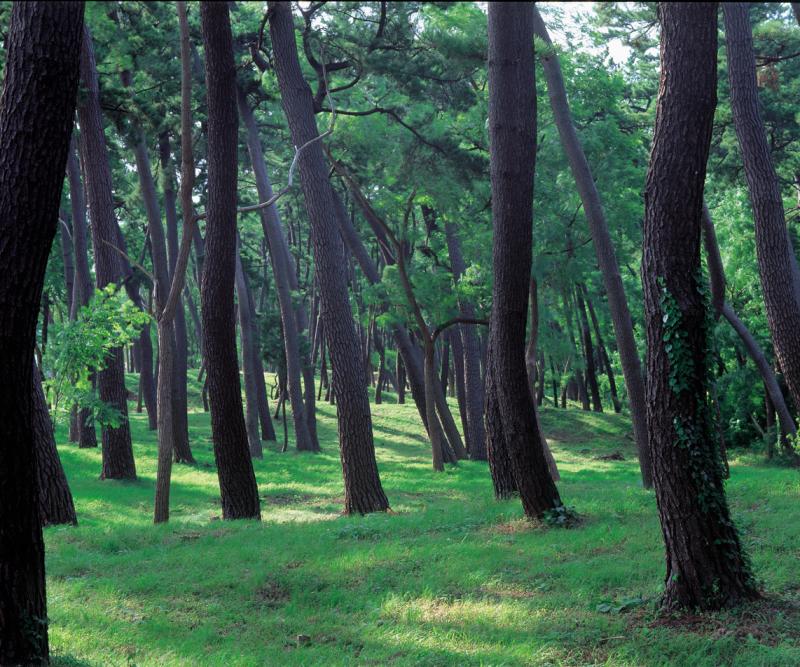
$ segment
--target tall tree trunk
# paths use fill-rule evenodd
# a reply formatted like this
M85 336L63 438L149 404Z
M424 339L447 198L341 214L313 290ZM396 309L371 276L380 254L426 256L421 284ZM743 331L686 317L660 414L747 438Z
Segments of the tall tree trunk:
M496 392L497 428L487 423L489 446L497 450L505 449L526 516L533 518L561 505L559 494L548 470L525 366L525 339L532 254L532 209L536 143L536 106L533 40L533 3L490 3L488 10L489 40L489 125L492 198L494 287L490 329L488 374L492 375Z
M602 363L606 373L609 384L612 401L615 413L621 413L621 404L619 400L614 372L609 356L602 337L598 320L591 298L585 285L582 285L582 290L589 313Z
M477 333L473 326L459 326L463 352L464 377L467 425L465 429L465 440L471 458L477 460L486 460L486 436L484 428L483 409L485 400L483 383L480 371L480 350ZM457 232L452 222L447 221L444 226L454 280L458 281L466 270L466 266L463 256ZM475 313L473 304L459 297L459 309L461 317L475 319Z
M368 395L363 383L364 371L347 293L346 278L343 271L344 249L337 228L331 189L320 143L314 140L298 158L298 167L307 211L310 222L316 272L319 277L322 313L333 373L333 387L337 398L340 450L345 489L345 513L364 513L387 510L389 505L381 485L375 455ZM311 91L303 76L297 54L290 2L270 2L269 23L277 77L283 106L295 146L302 146L318 137Z
M796 334L800 329L800 294L797 287L797 265L788 235L779 181L772 159L760 108L756 78L756 70L748 3L723 3L723 7L733 120L740 146L754 215L757 257L767 319L776 356L780 363L795 406L800 408L800 340Z
M660 3L661 41L661 76L652 151L646 183L642 273L648 342L647 367L648 436L651 447L654 484L666 550L667 569L662 606L668 610L683 607L709 609L730 606L757 595L725 498L722 467L708 403L709 377L708 340L711 324L701 286L700 237L703 191L716 99L717 3Z
M57 451L55 436L43 389L40 371L34 365L32 386L33 402L33 429L40 517L43 526L66 524L78 525L72 496L64 470Z
M173 448L175 461L179 463L194 464L195 460L191 450L188 432L188 404L187 385L188 363L188 338L183 300L179 298L175 310L173 325L175 344L175 352L173 362L172 394L173 428ZM159 154L162 173L161 177L166 221L166 230L170 286L173 281L179 254L178 222L174 176L174 168L171 157L171 148L168 132L163 132L159 138Z
M466 438L468 431L468 408L466 399L464 357L460 326L456 326L453 331L449 333L453 350L454 380L456 398L458 403L462 429ZM467 446L469 451L469 445L467 441Z
M313 369L308 358L301 359L299 321L303 322L305 331L306 317L301 303L297 308L292 301L292 277L296 281L296 273L280 221L277 205L259 209L264 235L267 240L280 313L283 332L289 399L292 411L296 448L301 451L319 451L319 443L309 427L315 420ZM259 197L263 201L268 201L273 195L255 119L244 92L239 87L238 96L239 113L247 130L247 144ZM306 387L311 389L311 398L307 391L304 397L301 381L304 366L312 370L305 378ZM310 408L310 414L306 415L306 403Z
M396 367L397 389L398 404L405 404L406 380L406 370L403 361L403 355L398 351L396 358Z
M80 142L91 221L97 284L100 289L110 283L119 282L123 274L121 260L115 246L119 246L117 222L115 218L111 174L102 121L97 71L91 35L85 26L81 54L81 79L86 90L78 109L80 125ZM123 358L121 348L110 351L104 369L97 374L100 399L117 409L122 416L118 428L104 427L102 431L102 479L137 479L131 440L130 426L127 416L127 392L124 380Z
M0 385L0 421L3 425L3 436L0 440L0 665L44 664L49 660L45 582L44 546L41 529L32 400L34 349L37 321L48 257L56 231L60 200L76 100L83 11L83 3L14 2L5 45L6 61L0 111L0 261L4 275L0 285L0 366L3 370L3 381Z
M594 412L603 412L595 366L595 350L592 341L586 309L584 300L579 286L577 286L575 291L579 318L580 318L584 352L586 363L587 382L590 392Z
M252 314L250 307L250 299L249 288L242 265L240 253L237 248L235 284L238 303L238 307L246 404L245 421L251 457L263 459L263 451L259 431L259 417L258 386L256 380L255 358L261 353L254 348Z
M587 391L585 378L581 369L579 361L580 355L576 342L574 334L572 314L572 301L565 290L563 294L563 304L565 315L566 323L572 354L572 358L575 360L574 385L583 410L588 412L590 409L589 397ZM575 397L570 396L571 400Z
M223 519L260 518L259 496L249 448L243 410L236 347L234 292L236 249L238 116L236 106L236 79L228 7L226 3L201 2L201 25L204 42L208 115L208 194L204 265L201 290L201 308L211 412L212 435L220 485Z
M534 32L549 47L539 53L547 83L548 93L556 124L585 211L603 280L606 290L629 401L643 484L646 489L652 487L652 478L648 456L645 391L641 365L634 336L632 320L625 293L614 248L599 195L587 160L572 120L559 61L538 10L534 9Z

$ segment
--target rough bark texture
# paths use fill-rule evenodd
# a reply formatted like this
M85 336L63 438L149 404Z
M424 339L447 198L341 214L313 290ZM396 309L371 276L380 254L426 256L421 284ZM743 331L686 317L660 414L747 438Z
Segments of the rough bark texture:
M33 430L36 461L36 470L38 482L39 508L42 526L65 524L78 525L72 496L64 470L57 451L54 430L44 394L39 368L34 367L32 387L33 403Z
M614 248L599 195L579 138L572 121L559 61L551 46L551 42L545 26L538 12L534 8L534 31L548 46L540 54L555 122L579 192L589 226L607 295L629 401L642 478L645 488L650 488L652 484L648 454L644 380L633 331L633 326Z
M654 484L666 551L667 570L662 605L667 609L686 607L707 609L732 605L757 595L725 498L723 472L710 412L708 354L709 319L700 279L700 234L704 184L716 99L717 3L661 3L658 8L661 25L661 74L653 144L646 182L642 275L644 291L648 350L647 361L648 438L651 448Z
M243 411L236 345L234 294L236 251L237 165L238 123L235 72L228 7L225 3L203 2L201 6L201 23L205 53L206 82L208 113L208 195L204 265L201 290L201 311L210 400L212 435L220 485L223 519L260 518L259 496L249 449Z
M333 386L337 399L340 450L345 490L345 513L363 513L387 510L389 505L381 485L375 456L368 394L363 382L364 370L349 302L344 267L344 249L338 230L331 190L321 146L318 141L308 146L298 160L298 169L310 223L316 270L320 285L321 309L333 372ZM301 146L318 136L311 91L302 74L297 53L290 4L286 2L270 2L269 24L277 76L284 110L295 146Z
M111 174L102 122L97 72L92 41L88 28L84 27L81 55L81 79L86 90L78 109L80 125L80 143L91 222L97 285L101 289L110 283L119 282L123 274L119 253L113 248L119 246L117 222L115 218ZM102 428L102 479L136 479L136 472L131 442L130 426L127 417L127 392L124 381L123 355L121 348L112 351L106 361L106 368L97 374L100 399L116 408L122 415L118 428Z
M788 235L779 181L774 167L759 103L752 35L748 3L723 3L723 7L733 119L742 154L754 217L757 257L766 313L774 348L795 406L800 408L800 338L797 334L800 329L800 296L796 288L797 268Z
M47 261L55 233L76 99L83 7L83 3L21 2L13 4L6 45L6 62L0 110L0 263L5 274L0 284L0 366L3 370L3 381L0 385L0 421L3 425L3 436L0 440L0 665L30 665L48 662L48 644L44 554L37 479L38 458L34 445L32 391L35 332Z
M309 429L310 422L315 420L313 372L310 378L306 378L306 386L311 388L311 394L304 397L301 381L304 366L310 367L309 359L301 359L300 346L300 333L298 329L298 314L292 301L291 275L294 271L294 263L287 251L288 246L284 235L276 204L259 211L265 236L268 246L282 324L287 374L288 393L295 431L295 441L297 449L303 451L319 451L319 444ZM244 92L239 88L238 93L239 111L247 131L247 145L259 197L263 201L268 201L273 195L255 119ZM311 415L306 416L306 403L310 403ZM305 324L305 312L301 305L302 318Z
M494 286L489 345L489 365L486 373L491 374L496 393L496 402L493 407L499 415L499 428L489 433L488 446L496 450L505 448L526 516L541 517L545 512L561 505L559 494L548 471L525 364L525 340L532 255L532 209L536 143L535 65L533 59L533 3L490 3L488 10L489 38L489 124L492 197Z
M485 398L483 384L480 371L480 351L477 334L473 326L466 325L459 327L463 353L463 364L466 420L465 437L467 448L472 459L486 460L486 436L484 428L483 409ZM445 222L445 231L454 281L458 281L466 269L458 235L453 223ZM475 319L474 306L467 300L459 298L459 308L461 317Z

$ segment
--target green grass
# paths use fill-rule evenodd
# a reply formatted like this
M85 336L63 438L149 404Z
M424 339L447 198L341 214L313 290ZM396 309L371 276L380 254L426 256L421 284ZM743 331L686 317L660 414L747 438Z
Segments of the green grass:
M562 473L561 494L585 519L579 528L564 531L523 522L519 501L494 501L487 465L471 461L435 475L414 404L372 406L380 474L395 513L347 518L340 516L343 492L338 458L334 408L320 405L319 428L323 454L280 454L272 442L255 466L262 500L263 522L221 522L208 416L202 412L194 385L189 430L198 466L173 468L172 515L169 525L151 525L156 459L155 433L148 431L145 415L131 414L139 482L99 481L100 452L67 445L63 424L58 429L60 452L74 493L80 526L46 529L50 638L56 665L426 665L800 665L800 586L797 582L799 524L795 518L800 481L796 471L760 465L754 457L734 459L728 493L745 544L771 602L733 614L719 614L660 621L654 611L664 572L663 552L653 493L641 489L625 417L544 408L541 416ZM617 451L624 453L625 461L599 461L595 457Z

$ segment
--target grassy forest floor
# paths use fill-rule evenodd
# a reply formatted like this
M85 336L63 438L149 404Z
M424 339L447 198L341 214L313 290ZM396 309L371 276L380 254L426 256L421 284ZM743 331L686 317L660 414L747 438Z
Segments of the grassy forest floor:
M591 665L800 665L800 522L796 521L800 479L796 471L764 465L755 456L734 456L728 491L736 521L768 599L736 613L659 619L653 607L663 583L663 549L653 493L642 490L625 417L544 408L542 420L562 473L561 498L585 517L581 527L565 530L525 523L518 500L495 502L486 463L464 462L440 475L431 471L429 451L413 403L372 406L378 462L394 514L342 518L342 489L333 406L320 405L319 428L323 454L278 453L280 446L269 442L263 461L255 461L264 521L222 523L207 414L202 413L196 386L190 388L190 434L198 466L173 468L172 515L169 525L151 525L157 442L142 414L131 414L139 482L99 481L100 452L67 445L64 424L58 424L59 447L75 499L80 526L46 529L50 637L55 666L148 665ZM625 460L602 460L618 452Z

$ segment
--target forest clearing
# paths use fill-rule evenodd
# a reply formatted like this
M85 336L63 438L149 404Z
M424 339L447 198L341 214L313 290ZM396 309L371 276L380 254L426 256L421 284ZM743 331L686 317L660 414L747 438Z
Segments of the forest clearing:
M794 510L800 488L800 112L800 3L209 1L0 2L0 550L0 666L203 665L800 665L799 529Z

